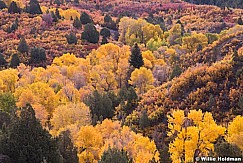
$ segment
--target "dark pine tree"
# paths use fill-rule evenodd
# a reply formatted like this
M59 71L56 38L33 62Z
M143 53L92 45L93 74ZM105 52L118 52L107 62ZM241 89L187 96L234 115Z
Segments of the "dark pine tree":
M102 38L101 45L107 44L108 42L107 38L103 36Z
M110 15L106 14L104 18L104 22L107 23L113 22L112 21L112 19Z
M71 139L70 138L71 134L70 136L70 132L68 129L67 131L63 131L59 136L58 141L58 147L63 159L63 163L77 163L79 162L77 154L77 149L73 144Z
M60 0L54 0L54 4L57 4L55 5L60 6L61 3Z
M56 141L52 139L50 134L44 129L42 127L39 121L36 119L34 110L30 105L26 105L28 106L21 108L19 115L14 115L10 125L9 126L9 130L6 137L3 140L1 144L3 147L2 153L10 157L14 161L12 162L34 163L46 162L55 163L59 162L59 156Z
M90 23L93 23L93 21L89 15L85 12L82 12L81 17L80 15L80 20L83 25Z
M99 33L96 29L96 27L92 24L88 23L90 24L86 24L84 28L84 30L81 37L82 40L85 40L91 43L98 43L99 39Z
M28 46L26 42L25 38L21 38L21 39L18 46L17 50L21 53L27 53L28 51Z
M71 34L66 35L66 37L68 44L77 44L77 38L75 34L71 32L69 33Z
M76 17L73 23L73 26L78 29L82 28L82 24L78 17Z
M7 62L4 57L2 53L0 53L0 67L6 66Z
M147 113L147 111L142 111L142 114L139 120L139 126L143 131L144 129L145 128L149 126L149 121Z
M53 19L53 22L58 22L58 18L53 11L51 11L51 15Z
M22 10L18 7L16 2L12 1L8 9L8 13L20 13L21 11Z
M3 1L0 1L0 10L8 7L6 5Z
M35 47L31 49L30 56L30 63L41 63L46 61L46 54L45 49L39 47Z
M11 57L10 63L10 67L15 68L18 66L19 66L20 62L19 56L17 54L13 54Z
M30 0L29 6L27 8L27 12L31 14L42 14L42 13L38 0Z
M111 33L109 29L105 27L102 29L101 28L100 35L108 38L111 36Z
M58 19L61 19L61 16L59 11L57 7L55 11L55 15L56 15Z
M132 160L128 158L127 153L128 152L126 152L122 149L123 150L113 149L109 148L108 150L104 152L101 158L98 163L132 163Z
M129 60L130 65L136 68L139 68L144 65L144 63L142 55L139 47L138 46L137 42L132 49L131 54Z
M79 0L74 0L75 5L76 4L79 4Z
M236 22L240 25L243 25L243 21L241 17L237 19L239 20Z

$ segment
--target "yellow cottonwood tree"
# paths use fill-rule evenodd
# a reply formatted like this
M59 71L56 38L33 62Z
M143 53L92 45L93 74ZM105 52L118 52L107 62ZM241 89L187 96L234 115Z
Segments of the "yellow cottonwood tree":
M18 71L15 69L5 69L7 70L0 71L0 76L1 82L0 80L0 85L3 89L1 90L4 92L14 92L15 90L15 89L17 82L18 78L19 80L18 75Z
M153 88L154 78L151 70L148 69L144 67L140 67L139 69L136 69L132 72L131 77L129 81L130 84L136 87L136 91L137 90L139 94L143 94L144 93L148 90L152 88Z
M195 150L199 149L202 155L208 155L209 151L214 149L214 143L219 136L224 134L225 128L216 124L211 113L208 112L202 113L201 109L197 111L192 109L188 114L187 111L177 110L173 110L171 115L168 115L168 125L169 131L167 135L175 139L169 144L169 151L171 154L171 158L173 163L186 162L193 162L193 159Z
M206 47L208 43L208 39L205 35L201 33L197 34L198 33L192 33L192 35L188 36L182 38L182 47L186 49L190 52L192 52L196 50L197 50L197 49L200 45L202 49L203 48Z
M53 113L53 116L50 121L52 126L51 133L56 136L59 135L62 131L66 130L69 126L74 124L78 126L79 128L82 126L89 125L91 121L90 111L88 107L83 103L66 103L68 104L60 105L56 108L55 109Z
M78 148L78 152L79 161L80 163L89 162L95 162L97 163L100 158L102 153L101 154L102 150L101 149L103 145L103 140L102 136L100 132L96 127L90 126L84 126L80 128L80 130L77 135L77 140L75 143Z
M228 136L227 138L229 142L235 144L241 148L242 150L243 148L243 141L242 143L243 137L243 116L239 116L235 117L233 121L229 124L228 129Z

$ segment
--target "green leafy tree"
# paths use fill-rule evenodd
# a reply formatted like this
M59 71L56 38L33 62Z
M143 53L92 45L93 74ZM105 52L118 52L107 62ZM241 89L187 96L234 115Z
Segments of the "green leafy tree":
M102 36L109 38L111 35L111 33L109 29L105 27L106 28L101 29L100 34Z
M73 26L78 29L82 28L82 24L78 17L77 17L74 19Z
M39 47L35 47L31 49L30 56L31 57L30 60L31 63L36 63L45 62L46 60L46 56L45 49Z
M4 112L9 113L9 114L15 110L16 106L15 102L16 102L14 97L13 94L12 94L9 92L5 93L0 94L0 110Z
M223 141L219 141L221 142L217 142L215 145L215 154L216 152L217 156L224 157L242 157L241 150L237 145L228 143L229 142Z
M93 119L97 119L97 120L101 121L106 118L111 118L113 117L115 108L114 109L112 101L106 93L101 94L96 90L95 90L92 95L89 96L85 102L90 108L92 116ZM94 125L97 122L93 120Z
M21 108L19 116L15 115L9 126L9 130L6 137L2 140L2 153L9 156L15 162L35 163L46 162L54 163L59 162L59 156L56 141L52 139L50 134L44 129L42 127L39 121L36 119L34 109L29 105L25 106L27 107Z
M18 46L17 50L21 53L27 53L28 51L28 45L25 39L26 38L21 38L21 39Z
M84 28L84 30L81 37L82 40L86 40L91 43L98 43L99 39L99 33L96 29L96 27L92 24L86 24Z
M172 78L177 77L182 73L182 71L179 65L177 64L173 67L170 77L170 79L174 79Z
M128 158L127 153L128 152L126 152L122 149L123 150L113 149L109 148L108 150L104 152L101 158L98 163L132 163L132 160Z
M66 35L66 37L68 44L77 44L77 38L75 34L71 32L69 33L71 34Z
M58 141L58 147L62 156L63 160L63 163L78 163L79 159L78 161L77 151L77 148L75 147L74 146L70 137L71 135L70 136L70 132L68 129L67 131L63 131L59 136Z
M19 66L20 62L20 60L18 54L13 54L11 57L10 63L10 67L15 68L18 66Z
M134 109L138 106L138 97L134 88L131 86L128 88L124 86L119 90L118 95L119 102L122 108L120 109L127 115L131 114Z
M81 17L80 15L80 20L83 25L91 23L93 23L93 21L91 17L85 12L82 12Z
M8 9L8 13L12 13L10 14L16 13L20 13L21 11L22 10L18 7L16 2L14 1L12 1Z
M38 0L30 0L29 6L28 6L26 10L27 10L28 13L33 14L42 14L42 13Z
M144 65L144 63L142 55L139 47L138 46L137 42L132 49L131 54L129 60L130 65L136 68L139 68Z

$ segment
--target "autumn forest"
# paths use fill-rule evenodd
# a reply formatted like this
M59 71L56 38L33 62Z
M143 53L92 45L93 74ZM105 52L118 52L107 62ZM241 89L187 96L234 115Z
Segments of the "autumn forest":
M203 157L218 158L216 162L243 162L243 0L96 0L0 0L0 163L195 163L208 162Z

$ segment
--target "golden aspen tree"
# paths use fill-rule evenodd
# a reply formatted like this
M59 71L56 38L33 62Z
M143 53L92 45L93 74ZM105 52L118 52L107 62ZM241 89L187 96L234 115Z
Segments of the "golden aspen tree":
M60 134L62 131L66 130L69 126L74 124L78 126L79 128L82 126L88 125L91 123L91 119L89 107L84 104L85 103L69 103L61 105L60 105L54 110L53 115L50 121L52 126L51 133L56 136Z
M143 94L144 93L148 90L152 88L153 88L154 78L151 70L148 69L144 67L140 67L142 68L136 69L132 72L131 77L129 81L130 84L136 87L136 91L137 90L139 94Z
M229 123L228 130L228 136L227 138L229 142L235 144L241 148L242 150L243 148L243 141L242 143L243 137L243 116L236 116L230 124Z
M198 149L202 155L208 155L210 150L214 151L214 144L213 144L220 135L224 135L225 128L216 124L211 113L207 112L203 113L201 110L195 111L197 110L192 110L188 112L186 109L185 111L179 110L173 110L171 114L172 115L168 115L168 125L169 131L167 135L174 139L169 145L169 151L171 154L171 158L173 163L186 162L193 162L194 153Z

